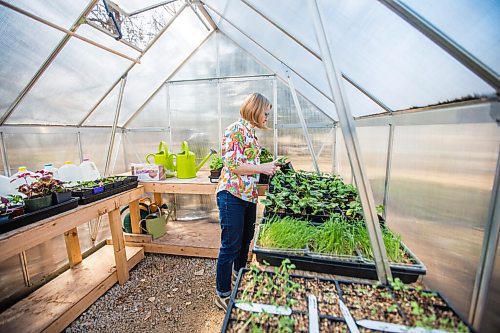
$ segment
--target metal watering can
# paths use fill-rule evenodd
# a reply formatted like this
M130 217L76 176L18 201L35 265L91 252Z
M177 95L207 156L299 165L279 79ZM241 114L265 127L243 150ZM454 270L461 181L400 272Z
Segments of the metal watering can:
M161 165L163 165L165 169L167 176L170 173L173 177L173 172L175 172L176 168L175 169L174 161L175 155L173 154L169 154L167 146L165 142L164 141L160 141L158 149L158 153L152 153L147 155L146 158L146 163L152 163L148 160L152 155L154 158L154 164Z
M194 178L196 177L196 173L205 163L209 159L211 155L218 153L214 149L210 149L210 153L206 156L203 159L198 166L196 166L195 155L193 152L189 151L188 143L185 141L183 141L182 146L182 152L177 154L176 153L177 173L177 178L183 179Z

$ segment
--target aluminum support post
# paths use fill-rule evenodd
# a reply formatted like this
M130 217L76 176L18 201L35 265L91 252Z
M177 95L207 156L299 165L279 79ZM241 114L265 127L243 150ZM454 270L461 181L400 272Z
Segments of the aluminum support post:
M310 138L305 120L298 98L297 93L294 86L293 81L291 78L288 68L285 69L287 76L289 86L295 106L297 110L299 118L301 124L308 149L313 161L313 165L317 174L320 174L320 170L317 162L313 147L312 142Z
M118 121L120 113L124 90L127 78L127 76L123 76L120 88L120 91L116 108L114 120L112 128L111 135L106 161L104 174L105 176L109 176L109 170L112 152L113 150L116 131Z
M371 187L363 163L355 125L342 84L342 77L335 65L331 45L328 41L322 20L319 8L316 0L309 0L309 7L314 23L317 40L320 47L322 57L329 85L339 119L339 123L341 127L353 174L357 184L360 198L364 213L365 220L371 243L375 261L378 278L381 283L386 284L392 276L387 258L387 255L379 223Z
M496 252L498 245L500 229L500 148L499 150L495 179L492 191L487 224L484 230L483 244L481 256L478 266L469 314L469 320L477 331L480 332L480 325L483 317L491 280L495 264Z

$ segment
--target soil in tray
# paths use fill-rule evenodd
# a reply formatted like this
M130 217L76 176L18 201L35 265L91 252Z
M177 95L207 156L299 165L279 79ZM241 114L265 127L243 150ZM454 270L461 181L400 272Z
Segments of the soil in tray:
M404 289L402 290L394 290L393 293L400 306L403 313L407 319L409 326L422 326L430 328L434 328L452 332L468 332L470 331L460 318L449 308L444 300L436 293L427 291L412 289Z
M345 333L349 332L348 327L345 322L330 320L332 319L322 318L320 320L319 329L320 333L332 332L333 333Z
M228 333L245 332L300 332L308 333L308 316L304 314L294 313L289 316L276 315L264 313L254 313L245 311L235 308L233 308L231 312L231 319L228 324L226 332Z
M362 284L348 284L340 283L343 300L349 309L354 319L358 320L365 319L389 322L392 323L405 325L406 323L400 313L395 300L388 289L383 287L378 287Z
M298 301L292 308L293 310L307 312L308 308L307 295L315 295L317 298L318 307L320 315L327 315L335 317L341 317L341 314L339 306L339 298L334 281L326 281L315 278L292 278L292 281L299 284L300 288L291 294L290 298Z

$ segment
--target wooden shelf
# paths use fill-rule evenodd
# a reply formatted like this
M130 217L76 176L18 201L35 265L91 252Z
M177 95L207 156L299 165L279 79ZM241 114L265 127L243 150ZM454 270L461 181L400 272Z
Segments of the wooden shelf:
M0 314L0 332L60 332L73 321L86 309L118 281L113 246L106 245L81 262L73 268L66 271L5 311ZM128 271L144 258L144 250L140 247L125 247Z

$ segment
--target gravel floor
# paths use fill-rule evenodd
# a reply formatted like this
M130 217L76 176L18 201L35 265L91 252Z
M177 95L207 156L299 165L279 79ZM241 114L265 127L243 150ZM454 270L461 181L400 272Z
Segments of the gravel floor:
M187 333L199 332L207 333L220 331L225 312L218 309L213 302L215 290L215 260L211 259L192 258L155 254L146 254L145 258L130 272L130 278L124 286L115 285L94 303L67 328L65 332L166 332Z

